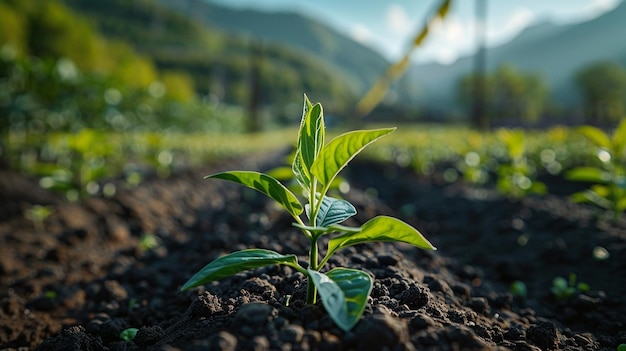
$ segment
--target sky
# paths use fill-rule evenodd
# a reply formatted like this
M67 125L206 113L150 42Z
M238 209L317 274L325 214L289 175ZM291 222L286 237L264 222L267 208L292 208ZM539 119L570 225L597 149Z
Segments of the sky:
M266 11L284 11L297 12L318 20L354 39L378 51L391 61L398 58L405 52L416 31L420 29L441 0L252 0L210 0L230 7L256 9ZM504 43L510 40L526 27L535 23L549 21L556 24L576 23L591 19L612 9L624 0L485 0L487 4L486 23L487 45L492 46ZM413 52L412 59L416 62L436 62L447 64L454 62L458 57L470 54L475 51L476 45L474 35L476 31L475 8L475 0L453 0L450 12L444 21L434 26L423 46Z

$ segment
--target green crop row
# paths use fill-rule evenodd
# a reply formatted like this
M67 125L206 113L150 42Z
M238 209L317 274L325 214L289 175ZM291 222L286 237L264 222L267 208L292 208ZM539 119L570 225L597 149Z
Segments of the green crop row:
M70 199L111 192L104 191L103 182L115 178L124 178L129 185L139 184L147 172L154 172L163 177L168 176L174 169L200 167L222 159L283 149L293 145L293 129L285 129L253 134L119 132L84 129L77 133L50 133L43 135L12 133L5 138L4 157L12 168L40 177L42 187L65 192ZM475 185L496 186L503 194L515 197L547 191L537 179L544 174L558 176L575 167L601 167L602 163L595 145L582 134L571 128L559 127L541 131L524 131L520 129L501 129L483 134L464 126L449 126L430 124L410 124L401 127L392 137L385 139L367 151L364 156L377 161L394 163L402 167L409 167L421 174L440 173L444 180L450 182L461 180Z

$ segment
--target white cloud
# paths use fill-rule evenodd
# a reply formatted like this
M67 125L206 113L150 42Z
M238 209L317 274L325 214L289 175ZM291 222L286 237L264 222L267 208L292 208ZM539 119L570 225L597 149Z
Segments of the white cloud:
M372 34L370 30L365 26L360 24L355 24L355 25L351 27L350 32L352 39L358 42L363 44L368 42L372 39Z
M508 40L532 23L536 18L536 13L528 8L524 7L519 7L514 10L509 17L505 20L503 25L496 28L487 27L487 33L489 44L492 45L496 43Z
M605 12L612 9L616 6L617 6L618 2L617 0L594 0L590 7L594 12Z
M450 14L444 21L436 21L430 28L429 35L424 43L423 47L417 49L415 53L418 61L427 61L434 60L443 64L448 64L453 62L470 48L474 41L473 34L473 28L471 28L471 24L462 20L458 16Z
M527 8L524 7L515 9L513 13L507 21L507 25L501 30L507 34L512 33L516 33L523 29L531 23L535 18L535 13Z
M397 4L391 4L388 9L385 16L387 26L390 31L396 34L405 34L412 29L411 22L407 13L405 9L401 5Z

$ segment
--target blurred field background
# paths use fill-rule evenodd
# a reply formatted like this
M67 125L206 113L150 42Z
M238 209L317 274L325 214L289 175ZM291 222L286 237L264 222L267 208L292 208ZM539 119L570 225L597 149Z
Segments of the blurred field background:
M132 187L152 173L165 178L177 170L200 166L226 158L286 149L294 143L304 94L323 105L330 132L375 125L400 126L398 131L364 156L409 167L424 175L438 172L444 181L496 186L511 196L547 191L536 180L545 175L558 177L577 166L602 167L607 164L606 155L576 129L582 125L595 125L610 133L626 114L626 24L626 2L609 1L605 11L570 23L533 22L506 42L490 45L482 27L460 33L465 41L475 43L474 49L450 62L422 62L412 58L453 21L456 7L472 5L473 20L483 23L494 0L428 2L428 11L414 15L416 23L401 54L395 56L333 27L323 13L309 12L305 15L276 7L263 10L199 0L0 0L0 167L37 177L42 188L55 190L74 201L89 196L112 196L119 190L110 180L119 178ZM610 156L621 161L624 149Z

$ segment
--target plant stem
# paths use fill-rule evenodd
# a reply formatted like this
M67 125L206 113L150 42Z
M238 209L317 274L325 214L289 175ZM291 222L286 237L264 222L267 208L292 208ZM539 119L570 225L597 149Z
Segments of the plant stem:
M317 243L318 235L314 234L311 238L311 245L309 255L309 269L314 270L318 270L318 247ZM312 281L310 277L307 283L307 304L316 304L316 297L317 293L316 288Z

